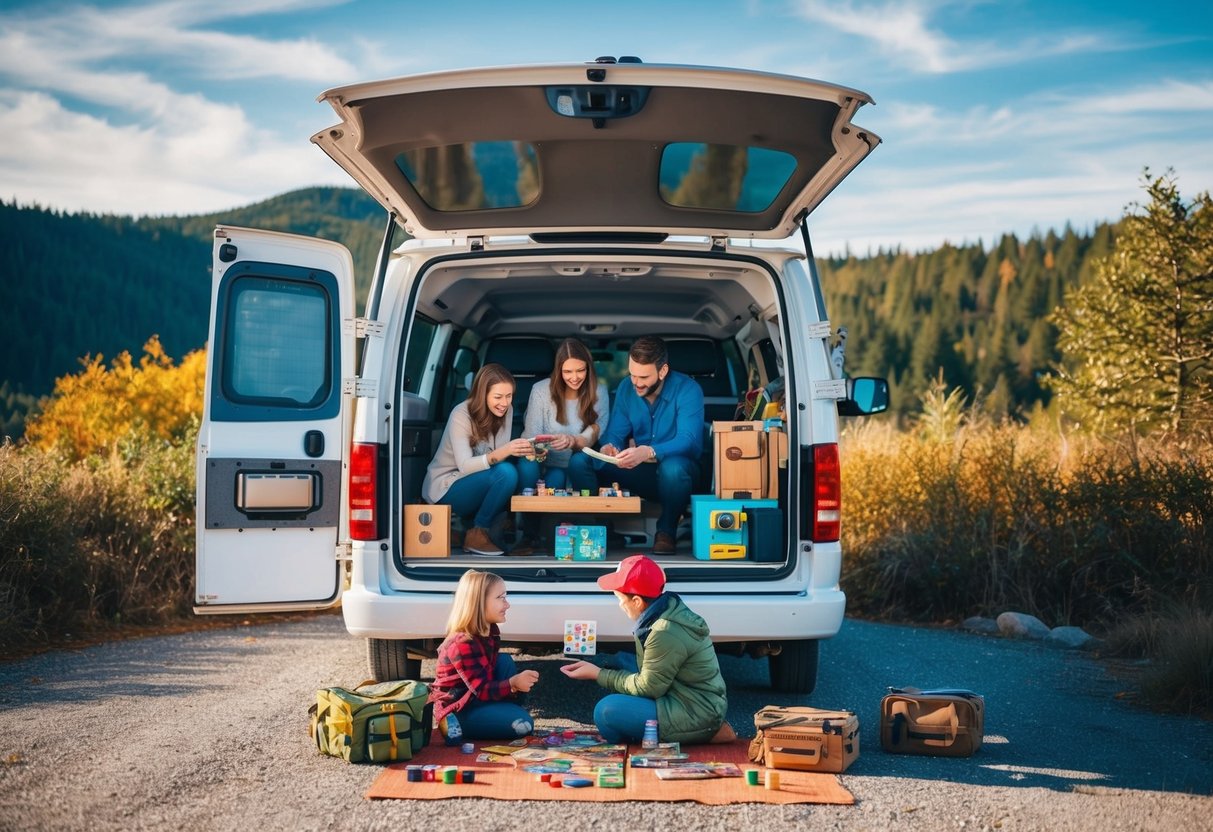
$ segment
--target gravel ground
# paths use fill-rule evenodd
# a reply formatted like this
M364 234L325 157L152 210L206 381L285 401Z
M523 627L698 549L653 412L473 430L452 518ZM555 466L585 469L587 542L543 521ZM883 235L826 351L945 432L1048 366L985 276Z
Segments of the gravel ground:
M720 830L744 828L1086 830L1213 829L1213 724L1198 719L1147 713L1116 697L1122 686L1098 661L1041 646L944 630L908 628L848 620L839 636L822 646L821 682L812 697L780 697L769 691L765 663L748 659L722 658L730 693L730 720L741 735L752 735L752 714L770 703L851 708L861 717L861 757L841 778L858 802L851 807L632 803L568 805L471 799L436 801L367 801L361 796L380 770L317 755L306 732L306 712L319 687L356 684L366 676L363 642L346 634L340 616L327 616L117 642L0 664L0 830L299 830L526 829L531 832L626 828ZM974 758L950 759L887 755L879 750L877 718L880 697L889 685L971 687L987 697L986 745ZM557 673L558 656L518 657L542 675L531 701L540 725L587 725L598 690Z

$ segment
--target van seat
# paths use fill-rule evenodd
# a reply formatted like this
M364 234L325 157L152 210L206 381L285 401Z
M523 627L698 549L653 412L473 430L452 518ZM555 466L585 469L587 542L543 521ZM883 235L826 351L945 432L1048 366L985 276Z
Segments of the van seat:
M704 426L703 449L700 461L700 478L695 487L695 493L710 491L713 478L714 451L710 424L714 421L728 421L734 419L739 396L734 387L725 354L719 343L709 339L695 338L667 338L666 343L670 369L685 373L699 384L704 394Z
M516 388L513 403L513 416L512 437L520 437L524 422L524 412L529 400L531 389L537 381L550 376L555 361L555 348L549 339L539 336L519 336L495 339L487 345L482 364L498 363L506 367L515 376Z

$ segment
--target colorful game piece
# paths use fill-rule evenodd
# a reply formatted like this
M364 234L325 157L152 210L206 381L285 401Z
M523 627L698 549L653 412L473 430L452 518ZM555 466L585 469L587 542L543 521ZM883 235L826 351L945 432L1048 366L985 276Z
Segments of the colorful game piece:
M625 784L623 769L599 769L597 779L597 786L601 788L623 788Z
M591 656L596 654L596 621L590 620L585 621L573 620L566 620L564 627L564 651L565 655Z

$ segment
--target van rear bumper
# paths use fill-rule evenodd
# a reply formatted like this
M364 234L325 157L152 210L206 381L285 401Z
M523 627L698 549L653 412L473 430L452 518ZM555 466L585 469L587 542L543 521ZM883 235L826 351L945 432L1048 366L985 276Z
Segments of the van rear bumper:
M679 593L688 606L706 620L714 641L771 641L830 638L840 630L845 608L845 593L835 589L805 594L709 594ZM512 588L509 595L511 606L501 630L505 641L535 643L561 643L566 620L595 620L600 642L632 642L632 622L622 613L613 595L540 592L529 593ZM442 639L452 600L452 593L397 592L389 596L370 592L356 585L344 593L342 605L346 628L354 636L387 639Z

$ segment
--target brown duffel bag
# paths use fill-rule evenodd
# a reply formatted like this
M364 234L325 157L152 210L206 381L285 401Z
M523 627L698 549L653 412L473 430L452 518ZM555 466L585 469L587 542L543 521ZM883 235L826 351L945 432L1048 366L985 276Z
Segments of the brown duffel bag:
M922 690L908 688L891 688L881 703L880 731L882 748L887 752L940 756L969 756L981 748L984 732L984 698L969 690L956 689Z

